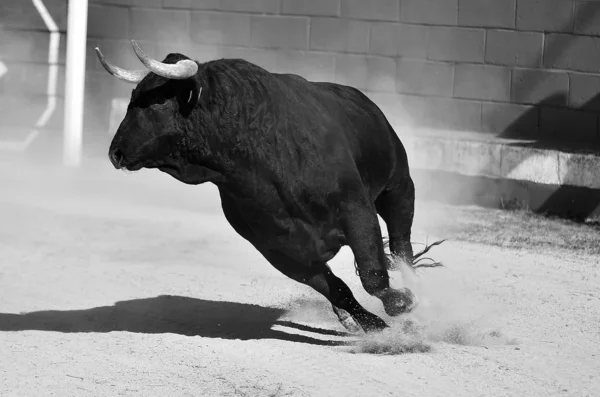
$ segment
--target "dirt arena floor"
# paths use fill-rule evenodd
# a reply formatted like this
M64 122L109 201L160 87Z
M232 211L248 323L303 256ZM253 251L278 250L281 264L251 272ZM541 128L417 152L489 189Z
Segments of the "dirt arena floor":
M186 186L155 170L129 174L113 170L107 160L90 162L79 171L65 172L51 165L27 165L4 161L0 170L0 396L528 396L600 396L600 257L553 246L513 248L452 239L431 251L433 257L444 262L446 268L421 270L418 277L403 277L403 272L392 272L393 284L412 286L422 302L415 314L392 319L385 315L379 301L365 294L354 271L351 252L346 246L331 263L334 272L349 284L359 301L394 325L390 330L370 337L346 335L326 301L313 291L282 276L228 225L221 210L214 186ZM418 203L413 240L445 238L437 224L454 222L468 211Z

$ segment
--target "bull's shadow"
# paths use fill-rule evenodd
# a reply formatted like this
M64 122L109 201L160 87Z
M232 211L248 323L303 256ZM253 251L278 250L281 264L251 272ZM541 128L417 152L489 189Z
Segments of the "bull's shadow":
M344 336L346 333L307 326L288 321L279 321L285 310L249 304L198 299L178 296L163 295L153 298L131 300L118 302L114 305L81 310L58 311L52 310L18 314L0 313L0 331L21 331L32 330L74 333L123 331L148 334L171 333L188 336L197 336L213 338L249 340L254 339L274 339L318 345L344 345L348 343L338 340L326 340L275 330L271 327L278 324L322 335Z

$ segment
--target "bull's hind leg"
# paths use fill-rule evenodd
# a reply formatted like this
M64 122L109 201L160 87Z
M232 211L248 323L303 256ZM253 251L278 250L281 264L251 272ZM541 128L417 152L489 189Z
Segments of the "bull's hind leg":
M411 266L413 259L413 252L410 240L414 214L414 209L415 191L413 182L411 178L407 177L391 189L385 191L376 199L375 204L378 213L382 218L386 224L389 237L389 245L391 253L407 263ZM393 268L393 263L389 261L389 268Z
M387 259L384 252L381 232L375 208L364 202L360 205L351 205L346 208L346 219L345 232L348 243L354 254L358 273L362 284L367 293L380 299L387 314L392 316L411 311L416 305L415 295L408 288L398 289L390 288L387 267Z
M360 326L365 332L369 332L383 329L388 326L382 319L363 308L357 301L349 288L342 280L335 276L326 264L314 263L310 266L299 263L297 261L279 253L271 251L267 258L273 266L286 276L301 283L305 284L311 287L328 299L332 305L336 314L342 323L349 331L354 332L351 323L346 317L344 312L348 313Z

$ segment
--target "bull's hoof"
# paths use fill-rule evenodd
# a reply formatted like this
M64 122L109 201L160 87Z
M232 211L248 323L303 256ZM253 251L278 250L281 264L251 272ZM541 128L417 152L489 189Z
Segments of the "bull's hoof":
M394 289L390 288L382 295L381 299L386 313L391 316L397 316L404 313L408 313L415 309L418 305L417 297L408 288Z
M356 334L361 333L362 329L357 323L350 315L348 318L338 320L340 321L340 322L348 332L352 334Z
M339 308L334 308L339 321L349 333L359 333L363 330L360 326L347 311Z

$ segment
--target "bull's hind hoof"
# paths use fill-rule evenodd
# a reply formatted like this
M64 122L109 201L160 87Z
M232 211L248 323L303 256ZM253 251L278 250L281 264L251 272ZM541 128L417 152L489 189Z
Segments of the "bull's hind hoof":
M391 316L397 316L404 313L408 313L417 308L418 302L416 297L412 291L406 288L396 289L389 288L383 295L381 299L386 313Z

